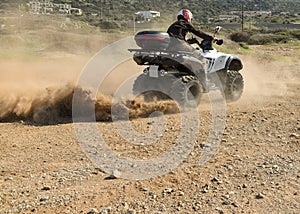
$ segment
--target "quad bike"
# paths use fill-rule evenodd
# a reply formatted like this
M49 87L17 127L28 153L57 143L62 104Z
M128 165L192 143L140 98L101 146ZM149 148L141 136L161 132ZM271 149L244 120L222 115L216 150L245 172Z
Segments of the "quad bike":
M165 32L159 31L141 31L135 35L136 44L142 49L128 49L132 52L135 52L133 58L135 62L139 65L147 66L134 82L133 89L133 94L137 96L142 95L146 101L150 101L154 99L172 99L178 102L180 106L189 107L199 104L203 93L206 93L212 90L222 90L226 101L231 102L236 101L241 97L244 86L244 82L243 77L240 72L243 66L241 60L236 56L219 52L213 47L211 42L203 40L201 43L195 38L189 39L188 43L198 45L198 52L201 56L195 56L195 53L180 51L169 51L170 36ZM218 45L222 44L224 40L216 40ZM217 27L215 34L219 31L221 27Z

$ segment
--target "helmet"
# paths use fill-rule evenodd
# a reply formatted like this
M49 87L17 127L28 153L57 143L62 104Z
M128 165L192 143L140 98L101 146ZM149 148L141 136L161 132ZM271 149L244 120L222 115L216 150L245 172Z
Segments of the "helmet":
M190 10L186 9L183 9L178 12L178 17L181 16L186 20L191 23L192 18L193 20L193 15Z

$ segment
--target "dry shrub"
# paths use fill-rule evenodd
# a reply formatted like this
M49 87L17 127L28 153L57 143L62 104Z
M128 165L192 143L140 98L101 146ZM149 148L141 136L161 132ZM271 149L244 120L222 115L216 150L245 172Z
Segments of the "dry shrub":
M238 42L248 42L248 41L250 38L252 34L253 33L245 31L243 32L237 32L230 35L230 39L233 41Z

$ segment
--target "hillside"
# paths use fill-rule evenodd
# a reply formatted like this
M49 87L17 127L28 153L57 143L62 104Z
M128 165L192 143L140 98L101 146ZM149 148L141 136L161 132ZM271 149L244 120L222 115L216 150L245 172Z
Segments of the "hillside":
M194 13L195 17L198 21L205 22L210 18L220 15L224 15L228 14L232 11L241 11L241 10L243 4L245 11L270 11L274 14L278 14L282 12L288 13L292 15L298 13L299 13L300 4L300 0L270 0L266 1L256 0L235 0L234 3L230 0L205 0L201 1L195 0L184 1L162 0L99 0L53 0L53 3L65 3L70 4L74 7L82 9L85 14L80 18L92 22L96 19L99 23L99 19L121 21L131 19L134 13L141 10L156 10L161 12L161 20L174 19L178 10L183 7L189 7ZM20 0L14 1L2 0L0 4L0 11L6 12L13 8L20 8L23 10L28 11L27 4L30 0Z

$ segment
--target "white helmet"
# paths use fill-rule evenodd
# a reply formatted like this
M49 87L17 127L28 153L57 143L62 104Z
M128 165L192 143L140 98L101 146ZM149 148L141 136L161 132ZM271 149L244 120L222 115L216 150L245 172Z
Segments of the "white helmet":
M193 15L190 10L186 9L183 9L178 12L178 16L183 16L184 18L185 19L189 22L191 23L192 18L193 20Z

